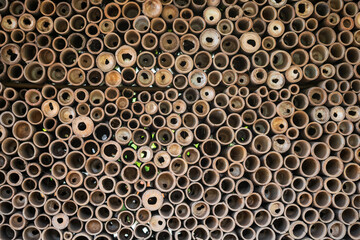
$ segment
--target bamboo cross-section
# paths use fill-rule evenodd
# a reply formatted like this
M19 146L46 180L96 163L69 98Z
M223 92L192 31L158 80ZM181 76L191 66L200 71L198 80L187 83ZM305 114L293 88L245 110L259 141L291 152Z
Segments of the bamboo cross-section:
M348 0L58 0L0 0L0 240L129 240L134 239L179 240L231 240L360 239L360 2Z

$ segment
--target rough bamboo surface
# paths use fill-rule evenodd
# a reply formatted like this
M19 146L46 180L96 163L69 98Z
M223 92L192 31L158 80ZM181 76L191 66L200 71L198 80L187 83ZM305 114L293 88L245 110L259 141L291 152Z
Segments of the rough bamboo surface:
M312 1L302 0L90 0L0 0L0 240L113 240L147 239L166 240L214 239L223 240L360 239L360 106L360 2L345 0Z

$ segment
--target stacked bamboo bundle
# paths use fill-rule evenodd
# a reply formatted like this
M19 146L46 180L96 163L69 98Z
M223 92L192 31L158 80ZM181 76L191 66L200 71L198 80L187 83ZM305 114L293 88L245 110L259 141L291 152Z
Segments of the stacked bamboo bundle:
M106 240L155 239L159 240L218 239L230 240L348 239L360 239L360 106L360 2L345 0L312 1L278 0L71 0L67 1L33 0L0 1L0 240L51 240Z

